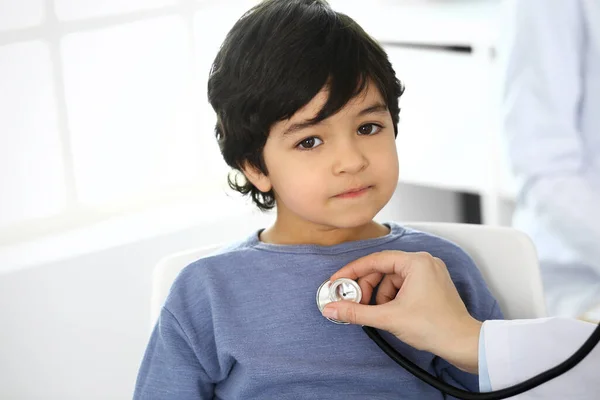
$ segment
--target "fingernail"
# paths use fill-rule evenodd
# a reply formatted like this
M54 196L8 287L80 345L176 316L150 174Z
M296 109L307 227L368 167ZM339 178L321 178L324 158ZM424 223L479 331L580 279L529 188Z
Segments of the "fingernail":
M322 312L323 316L328 317L326 318L337 319L338 317L338 311L336 308L332 307L325 307Z

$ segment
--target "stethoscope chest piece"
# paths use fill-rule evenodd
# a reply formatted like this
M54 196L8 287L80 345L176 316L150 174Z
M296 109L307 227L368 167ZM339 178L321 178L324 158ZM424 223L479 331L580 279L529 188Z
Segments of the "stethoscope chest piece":
M328 280L321 284L317 291L316 300L319 309L322 313L324 306L331 302L345 300L352 301L359 303L362 297L362 292L360 287L356 281L346 278L341 278L332 282ZM346 324L348 323L328 318L326 319L338 324Z

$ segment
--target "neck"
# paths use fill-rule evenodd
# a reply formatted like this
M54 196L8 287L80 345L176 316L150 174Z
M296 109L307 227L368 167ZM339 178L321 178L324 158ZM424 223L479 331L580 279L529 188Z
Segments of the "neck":
M260 236L261 241L268 243L279 244L312 244L326 246L330 246L346 242L369 239L384 236L389 233L389 228L373 221L371 221L363 225L347 228L341 228L317 224L307 221L298 222L291 224L279 218L278 217L274 224L262 232Z

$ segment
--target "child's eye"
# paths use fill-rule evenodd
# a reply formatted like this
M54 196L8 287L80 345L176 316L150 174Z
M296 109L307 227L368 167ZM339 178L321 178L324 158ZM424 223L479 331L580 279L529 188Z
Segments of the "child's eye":
M298 148L307 150L312 149L317 147L323 143L322 140L316 137L310 137L301 141L296 147Z
M382 128L380 125L372 123L368 123L363 125L359 127L358 132L361 135L373 135L379 132Z

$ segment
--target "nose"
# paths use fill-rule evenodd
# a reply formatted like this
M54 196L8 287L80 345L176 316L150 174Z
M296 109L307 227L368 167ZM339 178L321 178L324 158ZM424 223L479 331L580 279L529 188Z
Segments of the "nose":
M333 171L335 175L344 174L355 174L364 170L370 164L364 152L361 148L358 140L354 139L348 139L339 144L336 154L335 161L333 167Z

